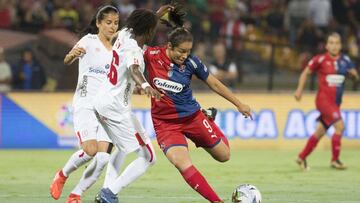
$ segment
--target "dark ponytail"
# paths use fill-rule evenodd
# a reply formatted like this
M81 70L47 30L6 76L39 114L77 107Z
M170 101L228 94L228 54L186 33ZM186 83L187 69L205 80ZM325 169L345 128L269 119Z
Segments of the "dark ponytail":
M105 14L112 13L112 12L118 14L119 16L119 12L117 8L111 5L105 5L98 8L96 13L93 16L89 24L85 29L80 32L80 37L82 37L88 34L97 34L99 31L97 26L96 25L97 21L101 21L104 19L105 15Z
M185 17L187 14L187 13L183 5L175 1L172 1L170 5L173 6L174 9L168 13L169 14L163 16L160 20L162 23L174 29L179 27L183 27L183 25L185 21Z

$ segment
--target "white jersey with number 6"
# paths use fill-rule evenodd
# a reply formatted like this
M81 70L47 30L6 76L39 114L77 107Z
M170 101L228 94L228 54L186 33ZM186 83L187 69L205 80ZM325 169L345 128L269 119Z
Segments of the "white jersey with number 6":
M104 82L99 90L94 103L95 108L99 114L112 120L119 121L124 119L121 115L126 112L127 114L131 109L131 96L136 83L132 78L130 72L130 66L135 65L139 65L142 72L143 72L145 67L142 49L138 45L136 41L132 38L130 30L125 28L120 31L116 40L113 46L113 56L110 67L110 71L108 75L108 79Z
M82 108L93 109L93 100L96 95L98 91L99 87L106 78L109 71L111 59L111 50L106 49L106 48L100 40L96 34L87 34L79 40L79 42L73 47L80 47L85 49L86 53L79 58L79 66L78 81L75 93L73 99L73 107L75 112Z

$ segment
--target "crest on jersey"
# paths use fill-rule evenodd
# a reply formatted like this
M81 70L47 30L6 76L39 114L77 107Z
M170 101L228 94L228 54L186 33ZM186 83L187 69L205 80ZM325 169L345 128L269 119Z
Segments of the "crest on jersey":
M180 64L179 71L182 73L184 73L186 68L186 65L182 64L181 66Z
M169 78L173 76L173 70L170 69L167 74Z

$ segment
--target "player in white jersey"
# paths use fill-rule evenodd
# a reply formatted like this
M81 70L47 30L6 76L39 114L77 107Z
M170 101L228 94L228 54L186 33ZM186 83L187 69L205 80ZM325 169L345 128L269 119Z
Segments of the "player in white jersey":
M80 197L84 191L90 187L94 183L104 167L108 162L112 146L111 141L97 119L93 106L93 101L103 81L106 80L112 57L112 49L111 38L113 34L117 32L119 21L119 12L115 7L108 5L98 9L91 22L88 28L83 31L84 36L80 40L66 56L63 62L67 65L71 65L76 59L79 59L79 69L78 82L73 100L74 129L81 145L82 149L73 154L62 169L57 172L50 188L50 193L54 199L58 199L61 195L62 189L68 176L79 167L83 165L94 157L93 161L84 172L83 176L68 198L66 202L81 202Z
M106 184L96 197L96 202L117 203L118 201L117 194L125 187L134 181L143 174L156 160L153 148L149 138L146 134L140 134L135 130L139 123L134 121L131 109L131 94L134 90L135 84L140 86L148 96L154 97L159 100L161 95L158 91L154 90L144 78L143 73L145 67L142 48L145 44L151 42L154 35L159 17L163 15L166 11L170 9L170 6L164 6L159 9L156 15L151 11L144 9L137 9L131 13L126 22L126 26L119 32L116 40L113 46L113 57L110 69L109 78L101 87L94 101L95 108L99 116L100 122L113 142L119 149L127 154L135 151L139 157L126 167L122 174ZM111 180L107 176L106 180Z

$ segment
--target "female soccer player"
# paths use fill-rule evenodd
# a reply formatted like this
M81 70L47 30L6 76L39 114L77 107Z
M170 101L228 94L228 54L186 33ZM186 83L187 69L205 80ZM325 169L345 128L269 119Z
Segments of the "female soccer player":
M50 187L50 193L54 199L58 199L60 196L67 177L75 170L89 161L95 156L93 161L84 172L83 176L68 198L66 202L81 202L80 197L84 191L90 187L94 183L104 167L108 162L112 146L111 141L98 121L93 108L93 100L98 90L100 85L107 77L112 57L112 45L110 41L112 36L118 31L119 19L119 12L114 6L106 5L98 9L88 27L84 30L82 38L64 58L64 62L67 66L71 64L77 59L79 59L79 71L77 87L73 98L74 122L74 128L82 149L74 153L62 169L57 172L53 181ZM90 177L89 173L93 174Z
M332 157L330 165L336 169L346 169L346 167L339 159L341 144L341 139L344 128L344 123L341 117L340 106L344 89L345 76L348 74L352 75L355 79L359 80L359 76L355 68L355 66L347 55L341 53L341 36L337 33L331 33L327 39L326 47L327 53L318 55L312 58L309 62L307 66L303 71L300 77L297 89L295 93L295 100L300 101L304 87L306 82L307 76L313 72L317 72L319 87L316 99L316 107L320 114L318 121L319 121L315 132L309 139L305 147L299 155L296 161L299 166L304 170L308 170L309 168L306 161L307 156L311 153L316 146L318 142L325 134L328 128L332 125L335 127L335 132L332 138Z
M98 115L100 122L117 148L127 154L132 152L136 152L138 157L127 166L122 173L100 191L95 200L97 202L117 203L118 199L117 195L121 190L146 172L149 167L155 163L156 157L149 137L142 134L137 130L141 124L133 122L133 116L131 105L131 96L136 84L140 86L148 96L158 100L162 96L159 92L151 87L144 77L143 73L145 66L142 49L145 44L151 42L155 32L159 17L171 7L166 5L160 8L157 14L145 9L137 9L132 12L126 21L126 25L117 35L116 40L113 46L113 58L111 64L108 80L104 81L94 101L94 106Z
M230 150L228 140L218 127L213 120L209 119L201 112L199 103L194 99L190 85L191 79L193 75L204 81L212 90L232 103L246 117L251 117L250 109L248 105L241 103L232 92L210 73L205 65L196 57L190 54L193 44L193 38L191 33L184 28L175 28L168 36L168 44L163 47L149 47L144 54L147 69L152 87L162 92L165 95L158 101L152 99L151 113L158 143L168 159L179 171L188 184L205 198L211 202L222 202L221 198L217 195L201 174L195 167L190 159L186 137L193 141L197 147L202 147L216 160L220 162L227 162L230 158Z

